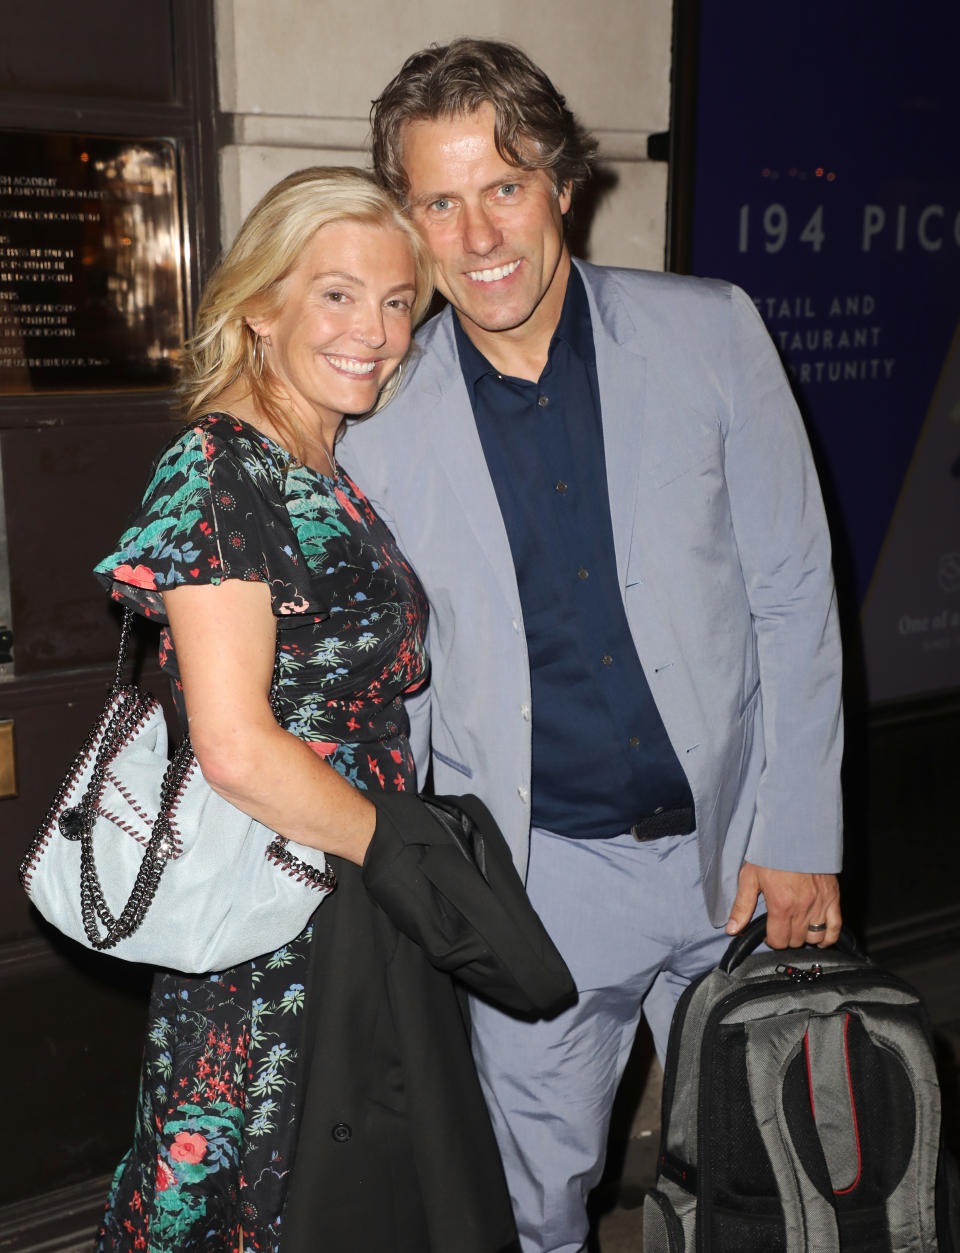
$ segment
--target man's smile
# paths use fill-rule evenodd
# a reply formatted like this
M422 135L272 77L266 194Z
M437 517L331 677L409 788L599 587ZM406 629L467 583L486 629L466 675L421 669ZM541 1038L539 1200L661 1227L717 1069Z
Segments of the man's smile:
M514 273L521 263L521 259L519 258L503 265L481 270L469 271L465 275L470 279L477 282L486 283L497 281L507 277Z

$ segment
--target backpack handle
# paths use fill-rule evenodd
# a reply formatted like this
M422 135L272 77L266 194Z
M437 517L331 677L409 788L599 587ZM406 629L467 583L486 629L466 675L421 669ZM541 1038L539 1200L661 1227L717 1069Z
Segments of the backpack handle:
M720 970L728 974L737 968L762 942L766 932L767 914L762 914L755 918L737 935L731 941L719 965ZM853 933L844 925L834 948L854 958L866 961ZM782 951L807 952L811 946L806 946L803 950L795 949Z

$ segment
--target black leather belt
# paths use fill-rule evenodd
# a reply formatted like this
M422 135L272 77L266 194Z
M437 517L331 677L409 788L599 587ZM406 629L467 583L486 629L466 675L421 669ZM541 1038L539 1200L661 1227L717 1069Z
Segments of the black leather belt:
M651 814L639 820L630 827L630 832L637 841L644 842L659 839L667 836L687 834L695 830L695 816L694 809L690 807L669 810L661 808Z

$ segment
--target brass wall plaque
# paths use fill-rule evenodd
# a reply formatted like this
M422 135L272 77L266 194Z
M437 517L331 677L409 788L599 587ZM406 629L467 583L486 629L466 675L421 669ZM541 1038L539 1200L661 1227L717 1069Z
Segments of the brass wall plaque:
M0 395L167 387L173 383L184 329L184 252L176 144L162 139L134 139L54 133L0 131Z
M14 720L2 720L0 724L0 799L17 796L14 740Z
M0 683L14 679L12 602L11 593L8 542L8 535L3 466L3 446L0 440Z

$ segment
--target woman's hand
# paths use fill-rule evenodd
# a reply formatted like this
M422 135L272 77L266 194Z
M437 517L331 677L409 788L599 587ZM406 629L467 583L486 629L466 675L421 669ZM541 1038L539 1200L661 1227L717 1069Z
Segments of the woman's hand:
M304 743L278 725L268 702L276 650L276 625L266 584L227 580L218 585L181 586L162 593L182 683L191 740L201 771L212 788L240 809L290 840L361 864L374 829L377 814L372 804Z

